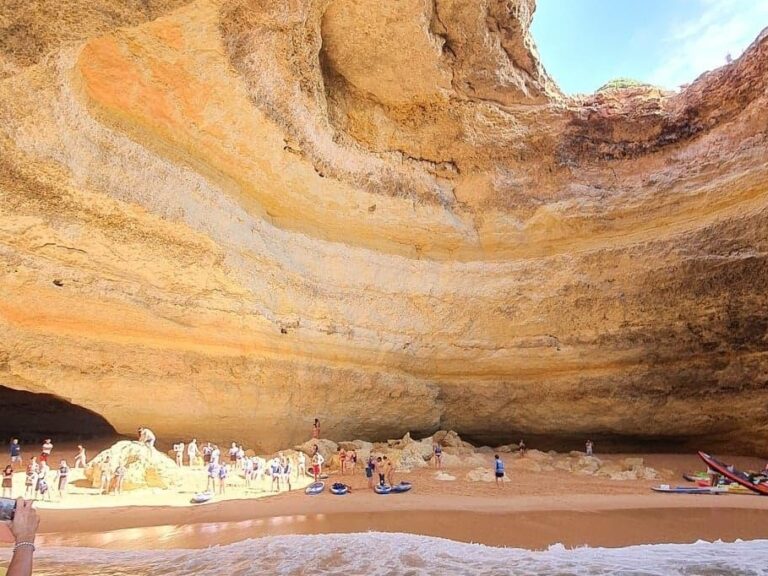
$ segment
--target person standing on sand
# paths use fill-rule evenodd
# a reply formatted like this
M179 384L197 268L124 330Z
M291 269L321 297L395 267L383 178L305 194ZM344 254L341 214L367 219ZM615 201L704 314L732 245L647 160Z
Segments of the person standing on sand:
M368 487L373 490L373 474L375 465L374 462L373 457L369 456L365 468L365 473L368 483Z
M111 457L107 454L100 466L100 486L99 490L100 494L107 495L110 493L112 481Z
M242 469L244 464L245 456L245 451L242 445L238 445L238 449L236 457L237 459L237 468Z
M354 449L347 453L348 469L351 464L351 474L353 475L356 473L357 455Z
M345 449L340 446L337 450L341 475L345 475L346 461L347 453Z
M51 454L53 447L50 437L44 441L42 447L40 457L40 462L47 463Z
M203 461L203 465L207 467L207 466L211 461L211 457L213 450L212 446L209 441L202 449Z
M385 484L386 473L385 466L382 460L382 456L376 457L375 469L378 476L378 481L380 486L384 486Z
M225 492L227 482L228 472L229 472L227 464L224 463L219 466L219 482L220 480L219 489L219 493L223 495Z
M38 467L34 456L27 467L25 479L25 498L29 499L33 498L38 479Z
M50 468L46 461L44 461L40 464L37 482L35 489L35 498L37 499L39 493L41 493L43 496L48 493L48 485L47 478ZM49 499L50 501L50 494Z
M22 451L21 446L17 438L12 438L9 448L10 460L10 464L19 464L20 467L23 464L22 459Z
M114 491L116 495L122 495L124 481L127 470L121 460L114 472Z
M178 467L183 467L183 457L185 449L185 446L183 442L181 442L173 445L175 456L175 461Z
M273 492L277 491L278 493L280 490L280 482L282 471L280 460L275 456L270 462L271 488Z
M5 468L3 472L2 479L2 496L5 498L12 498L13 480L13 475L14 473L13 468L9 463Z
M219 473L218 464L213 462L209 462L207 469L207 479L206 492L214 493L216 489L216 481Z
M519 453L521 457L525 456L526 450L526 446L523 440L521 439L518 445Z
M394 477L395 467L391 460L388 459L386 455L383 457L385 473L387 483L391 486L394 486Z
M442 469L442 447L437 441L433 445L434 462L437 469Z
M236 443L232 442L228 452L230 466L235 466L237 461L238 448Z
M213 445L210 461L214 464L219 465L221 456L221 452L218 446L217 445Z
M193 467L197 465L198 451L197 442L194 437L187 447L187 453L189 461L189 466Z
M282 477L287 486L287 490L290 491L292 490L291 481L291 472L292 474L290 458L284 457L282 460Z
M322 466L324 462L324 458L319 452L318 448L315 444L314 453L312 457L312 461L314 480L315 482L319 481L320 476L322 471Z
M254 461L250 458L245 458L243 462L243 473L245 481L245 490L250 489L251 485L252 478L254 470Z
M87 458L85 449L82 445L78 445L78 452L75 459L74 464L74 468L85 468L87 464Z
M70 469L65 459L60 461L60 466L57 472L57 486L59 494L60 499L63 500L67 491Z
M499 455L495 454L494 458L495 458L494 466L496 486L498 487L502 485L504 481L505 472L504 469L504 464Z
M306 466L306 455L302 452L298 452L298 461L297 468L296 472L297 480L299 479L301 474L306 474L307 469Z
M592 441L588 439L585 446L587 456L593 456L593 443Z

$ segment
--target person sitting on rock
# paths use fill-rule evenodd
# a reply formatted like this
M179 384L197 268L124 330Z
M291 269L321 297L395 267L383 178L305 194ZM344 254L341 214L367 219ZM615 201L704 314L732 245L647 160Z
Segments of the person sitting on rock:
M144 427L138 429L139 437L139 441L150 448L154 448L156 437L154 433L148 428L142 428Z

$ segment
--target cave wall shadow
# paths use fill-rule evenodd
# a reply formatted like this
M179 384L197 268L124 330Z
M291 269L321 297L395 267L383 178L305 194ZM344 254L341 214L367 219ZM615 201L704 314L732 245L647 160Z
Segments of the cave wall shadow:
M98 437L116 436L117 432L103 416L52 394L43 394L17 390L0 385L0 438L8 441L12 438L18 438L24 443L40 442L49 437L55 440L77 440Z

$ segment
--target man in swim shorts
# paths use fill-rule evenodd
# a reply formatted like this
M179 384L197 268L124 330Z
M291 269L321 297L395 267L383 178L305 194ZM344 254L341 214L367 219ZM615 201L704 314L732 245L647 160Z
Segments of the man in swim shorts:
M324 461L324 459L317 449L317 446L315 446L315 452L312 458L314 480L316 483L319 479Z

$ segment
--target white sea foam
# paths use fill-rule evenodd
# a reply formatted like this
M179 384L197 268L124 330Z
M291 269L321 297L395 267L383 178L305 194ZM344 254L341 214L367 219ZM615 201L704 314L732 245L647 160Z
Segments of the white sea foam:
M499 576L504 575L540 575L727 576L768 575L768 540L683 544L644 545L621 548L587 548L567 549L559 544L542 551L490 547L416 535L371 532L359 534L333 534L306 536L280 536L246 540L235 544L199 550L146 551L124 552L77 548L54 548L41 550L38 555L35 574L39 576L74 576L98 574L106 576L150 575L173 576L187 575L238 576L263 574L294 575L322 574L351 576L364 575L450 576L455 575Z

